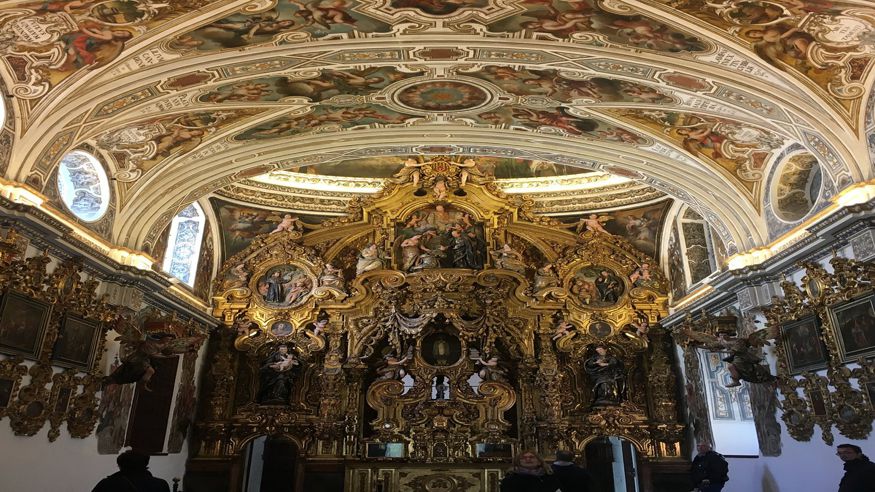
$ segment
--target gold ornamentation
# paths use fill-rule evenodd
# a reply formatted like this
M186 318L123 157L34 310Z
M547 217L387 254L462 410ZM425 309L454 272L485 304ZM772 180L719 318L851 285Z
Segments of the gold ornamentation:
M361 459L368 443L403 443L410 461L459 463L501 458L477 458L476 442L548 450L583 445L594 436L617 435L631 439L645 456L679 460L684 424L678 423L670 342L658 321L667 314L666 279L655 265L642 279L642 268L656 264L621 238L603 234L578 237L552 219L535 215L531 197L504 195L490 179L469 179L462 186L462 173L447 159L417 160L418 182L390 183L372 197L352 200L346 215L305 234L276 234L259 238L225 263L216 282L213 313L226 323L210 369L209 412L199 424L203 437L198 457L211 459L240 452L241 444L261 433L295 437L306 454ZM459 223L448 221L447 230L482 227L483 269L433 267L411 272L390 269L402 263L387 257L380 268L358 269L355 255L370 244L385 254L397 254L401 226L415 228L423 211L458 211ZM589 409L591 391L580 361L596 341L614 347L625 361L630 397L619 406ZM273 406L255 404L257 372L264 355L279 342L290 343L301 361L289 400ZM305 302L284 306L262 301L261 278L274 267L293 264L315 279L321 278L330 262L333 278L345 291L316 288ZM579 270L596 266L610 270L617 287L605 302L586 303L572 290L573 279ZM499 268L486 255L507 243L517 251L533 251L555 264L554 281L541 290L530 275L540 267L523 253L511 269ZM419 193L420 186L433 186L443 179L447 194ZM565 318L572 328L554 338L556 319ZM278 321L286 331L270 332ZM364 420L366 405L375 415ZM516 408L516 427L509 419ZM595 323L606 329L588 330Z
M875 282L875 263L835 257L830 260L832 274L817 263L808 262L798 265L806 271L801 280L801 288L791 281L785 280L781 284L784 294L783 298L774 298L772 306L764 312L768 323L774 329L809 316L817 316L821 325L820 338L827 351L827 372L821 376L808 372L795 376L791 374L785 342L780 337L776 347L778 359L778 388L784 396L782 403L784 412L782 417L792 438L802 441L810 440L815 425L820 426L822 439L829 445L833 442L833 426L844 436L854 439L865 439L870 435L875 414L871 401L872 396L866 392L864 385L871 380L872 360L860 359L860 367L852 370L843 364L839 341L840 334L830 311L837 305L872 293Z

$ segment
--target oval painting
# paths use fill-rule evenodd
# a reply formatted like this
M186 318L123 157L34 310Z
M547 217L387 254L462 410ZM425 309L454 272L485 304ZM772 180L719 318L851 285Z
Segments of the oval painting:
M625 290L624 281L612 269L598 265L593 265L579 268L570 281L569 290L573 298L582 304L594 307L607 307L615 305L620 299Z
M276 321L271 327L271 333L276 336L286 336L291 334L293 330L292 326L289 322L285 321Z
M313 281L305 271L295 265L279 265L271 268L259 278L257 286L258 293L269 307L283 308L294 307L303 303L311 294L313 287Z

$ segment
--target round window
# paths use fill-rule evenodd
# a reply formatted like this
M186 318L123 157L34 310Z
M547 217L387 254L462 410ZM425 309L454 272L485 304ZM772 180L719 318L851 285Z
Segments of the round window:
M64 204L75 216L84 221L91 222L98 220L105 214L109 206L110 196L109 184L107 176L99 161L93 156L86 152L77 150L69 153L61 160L58 175L58 190Z

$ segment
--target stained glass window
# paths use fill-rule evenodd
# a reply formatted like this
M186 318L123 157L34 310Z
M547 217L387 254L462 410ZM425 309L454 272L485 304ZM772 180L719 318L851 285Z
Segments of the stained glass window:
M98 160L90 154L79 149L66 154L60 162L57 183L62 202L76 217L87 222L93 222L103 217L109 207L110 197L109 182L105 171Z
M192 203L178 214L173 220L170 227L167 250L165 252L163 264L163 270L188 285L194 287L196 269L199 258L205 223L205 216L200 206L196 203Z

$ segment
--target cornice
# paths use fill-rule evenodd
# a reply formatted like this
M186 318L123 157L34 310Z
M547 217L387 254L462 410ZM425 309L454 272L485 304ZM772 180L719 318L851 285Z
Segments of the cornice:
M84 271L106 282L137 289L143 293L145 303L168 310L210 325L215 325L215 319L209 316L206 305L178 287L178 282L165 274L152 270L143 270L129 265L125 265L107 256L92 244L76 236L74 229L34 206L14 202L0 195L0 217L4 226L11 226L28 239L35 248L42 250L59 259L78 257L83 259Z

